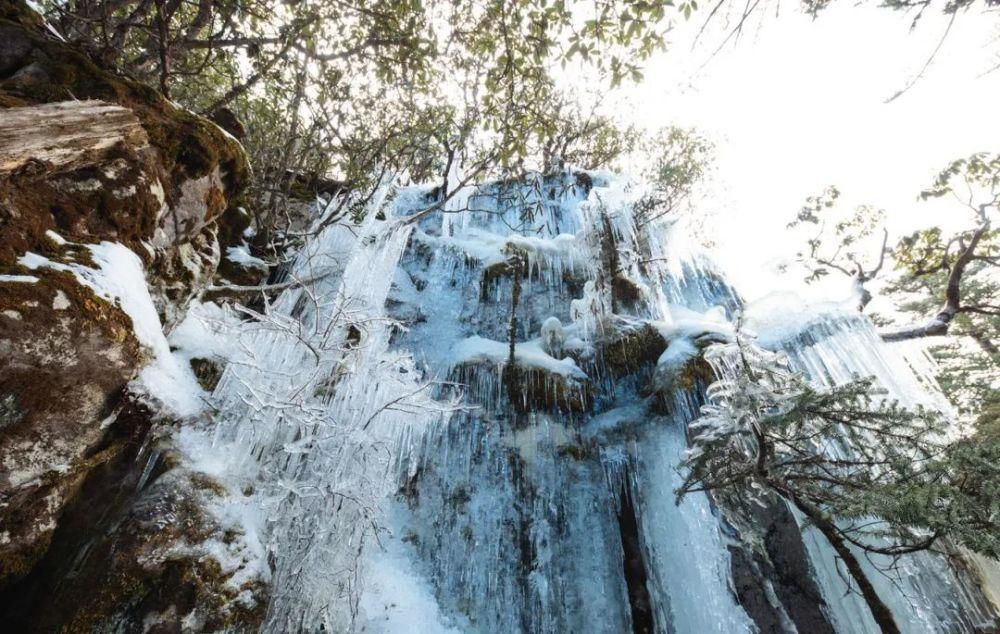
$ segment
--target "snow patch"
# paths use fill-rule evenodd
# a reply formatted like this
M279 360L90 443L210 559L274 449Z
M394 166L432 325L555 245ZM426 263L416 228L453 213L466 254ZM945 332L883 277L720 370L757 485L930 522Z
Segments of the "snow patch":
M227 249L226 258L232 262L246 267L259 269L265 272L269 270L269 266L265 261L250 254L248 246L246 243L236 246L232 246Z
M519 366L541 370L571 379L586 380L587 376L570 357L556 359L545 352L539 339L515 344L515 361ZM461 340L453 349L452 365L456 366L466 363L492 363L499 366L507 363L509 355L509 344L476 336Z
M70 307L71 303L68 298L62 290L57 289L56 294L53 300L52 308L55 310L64 310Z
M227 362L237 356L241 349L237 336L241 322L237 314L230 309L211 302L203 303L196 300L190 304L184 320L173 329L168 338L173 354L189 362L194 358L210 358L222 362Z
M649 418L645 403L638 403L608 410L591 418L587 423L584 432L588 437L604 437L637 428Z
M392 537L384 542L386 548L370 555L367 567L367 584L361 599L361 608L364 620L363 631L383 634L396 634L402 632L411 632L423 634L457 634L464 630L447 624L433 595L431 587L415 570L406 546L399 539Z
M650 323L668 343L658 359L653 381L656 388L661 391L673 390L673 381L691 360L697 357L702 349L711 343L721 343L731 341L734 337L734 328L726 319L725 314L721 307L715 307L701 313L679 306L669 306L671 321L667 322L655 321Z
M174 415L182 417L193 416L203 411L204 393L190 368L172 354L148 290L141 261L132 251L118 243L102 242L96 245L86 245L98 267L94 269L80 265L54 262L40 255L28 252L18 260L20 264L30 269L45 268L71 272L79 282L122 309L132 320L134 333L139 342L151 353L152 359L141 371L138 378L131 386L139 392L146 394L163 403Z
M541 327L541 344L544 351L548 354L557 358L562 356L565 342L565 334L561 322L558 318L553 316L545 320Z

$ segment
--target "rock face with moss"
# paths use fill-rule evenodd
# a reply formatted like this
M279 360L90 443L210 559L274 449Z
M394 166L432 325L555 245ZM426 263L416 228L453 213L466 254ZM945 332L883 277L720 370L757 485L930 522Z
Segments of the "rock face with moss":
M124 386L138 368L142 355L127 314L80 284L71 273L46 269L34 276L37 282L0 282L0 346L5 362L0 377L0 397L6 405L0 432L0 491L5 505L0 512L0 579L8 583L26 574L47 548L63 506L73 498L87 472L107 458L101 446L107 430L103 421L112 420Z
M163 309L185 301L181 290L197 286L200 255L186 250L201 236L214 245L215 224L227 209L235 209L250 172L241 145L215 124L173 104L151 88L98 67L89 57L57 40L21 2L7 2L0 10L0 106L6 109L0 125L0 196L5 222L0 232L0 266L9 266L18 255L39 246L47 229L55 230L69 240L114 240L125 244L161 272L172 274L155 298Z
M162 632L240 630L260 622L265 603L258 599L263 592L258 554L249 550L240 527L222 521L210 511L218 500L230 494L208 476L176 465L176 457L166 454L155 461L157 472L139 496L123 507L108 506L96 536L81 545L69 534L40 565L40 569L12 594L4 621L19 631L66 632L123 631ZM72 508L67 515L71 524L87 517L85 508ZM20 608L11 610L15 598L28 598ZM34 597L60 597L58 602L30 600ZM122 480L130 485L143 484L126 477Z
M23 597L25 584L44 584L42 568L58 569L47 553L76 556L65 549L95 527L71 509L80 507L83 489L98 497L111 488L110 472L124 478L154 424L149 411L138 416L126 387L152 355L136 337L134 321L117 301L97 293L85 279L100 272L89 246L104 242L123 244L141 259L149 292L164 327L180 320L189 301L213 280L220 256L219 226L239 214L236 207L248 177L248 166L240 144L211 122L174 105L149 88L104 69L54 36L24 3L0 1L0 359L0 586L6 598ZM144 494L113 532L102 538L116 559L87 573L108 592L137 592L159 578L158 600L116 605L114 610L132 610L128 618L158 610L158 622L169 623L170 608L183 618L187 601L213 606L207 596L215 592L228 601L244 590L212 588L214 581L224 584L232 574L207 568L192 552L218 529L200 509L211 494L211 487L196 492L175 482L173 492ZM180 536L158 530L157 512L174 512L148 496L186 496L184 521L202 527ZM100 596L88 601L89 617L74 612L71 620L81 631L112 618ZM207 623L219 617L219 611L199 616ZM174 549L181 540L188 544L188 551ZM128 580L130 589L116 587Z

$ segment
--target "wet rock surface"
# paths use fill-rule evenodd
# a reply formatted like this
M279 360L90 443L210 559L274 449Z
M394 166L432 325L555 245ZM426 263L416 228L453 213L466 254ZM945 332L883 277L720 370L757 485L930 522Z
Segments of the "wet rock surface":
M753 530L757 535L756 548L745 542L729 546L734 589L741 605L762 632L790 631L793 626L799 632L831 633L835 631L824 611L824 599L815 582L803 542L800 529L791 513L781 500L773 500L764 507L754 505L749 511L752 516Z

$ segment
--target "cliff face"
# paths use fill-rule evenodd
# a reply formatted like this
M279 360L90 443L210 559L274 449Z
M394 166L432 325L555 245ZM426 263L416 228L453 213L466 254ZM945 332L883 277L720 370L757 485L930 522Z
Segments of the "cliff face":
M62 41L22 2L1 2L0 7L0 447L0 583L5 611L33 620L32 595L65 581L71 600L57 610L46 610L44 621L54 628L71 623L84 630L109 619L140 622L154 612L163 623L183 617L195 602L209 611L237 593L220 589L231 577L177 548L183 542L192 553L198 544L217 537L220 529L202 509L219 492L210 481L161 456L151 435L173 411L140 405L126 388L144 366L153 361L163 330L182 319L187 304L211 281L219 262L219 226L239 217L238 203L250 171L241 145L211 122L176 106L149 88L104 69ZM133 294L139 293L152 307L138 320ZM91 551L114 552L98 566L86 565ZM162 530L163 516L177 519L174 528ZM90 592L75 596L73 584Z

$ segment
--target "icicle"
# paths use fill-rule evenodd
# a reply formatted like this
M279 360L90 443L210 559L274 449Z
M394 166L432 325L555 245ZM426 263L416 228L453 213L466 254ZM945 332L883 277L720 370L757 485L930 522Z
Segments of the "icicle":
M674 495L688 430L705 395L700 381L677 381L698 353L699 335L732 336L729 322L743 302L718 271L668 222L637 223L633 207L644 191L642 185L593 171L581 177L568 173L460 188L439 218L428 216L414 228L397 222L425 205L426 188L401 191L389 205L390 187L383 188L360 228L334 223L304 247L289 274L313 282L282 295L241 332L242 356L228 366L212 399L225 414L215 435L220 469L239 474L253 504L264 509L267 538L276 564L266 630L400 631L619 632L651 624L657 632L747 632L759 627L736 599L731 553L737 534L706 494L691 495L677 506ZM829 315L797 316L799 328L759 329L795 365L821 381L840 382L858 373L875 375L900 397L919 402L938 399L911 362L885 349L864 320ZM879 585L899 613L907 593L921 603L905 621L910 631L959 631L986 614L975 594L938 561L927 558L907 568L901 592ZM830 619L840 632L864 632L870 625L829 568L830 552L806 533L804 540ZM615 356L609 342L642 327L654 334ZM618 271L603 271L601 236L610 232ZM759 578L765 603L780 602L768 578ZM446 188L451 192L462 179L453 163ZM511 372L509 332L512 316L517 326ZM526 262L526 271L504 265L514 253ZM712 359L720 374L734 370L725 359ZM789 613L775 604L779 620L789 626ZM515 278L522 294L512 307ZM621 302L622 283L633 296Z

